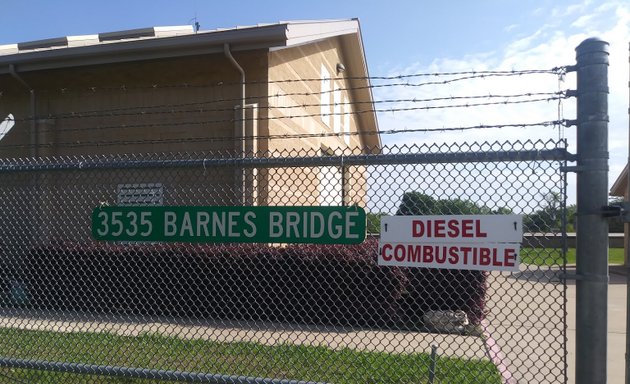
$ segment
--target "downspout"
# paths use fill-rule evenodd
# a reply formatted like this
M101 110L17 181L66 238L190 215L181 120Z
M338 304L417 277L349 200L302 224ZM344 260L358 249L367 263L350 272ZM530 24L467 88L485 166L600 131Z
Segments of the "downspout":
M35 115L36 117L36 104L35 91L17 72L15 68L14 64L9 64L9 74L13 77L26 88L30 91L30 103L31 121L30 138L31 152L31 156L36 157L38 154L38 136Z
M239 72L241 76L241 93L240 116L240 133L236 129L236 136L240 136L240 146L237 145L236 148L240 153L241 158L245 158L245 138L246 134L245 113L246 89L246 83L245 72L232 55L229 43L224 43L224 53L225 55ZM238 184L240 184L241 192L241 202L244 206L246 199L246 194L244 168L240 173Z

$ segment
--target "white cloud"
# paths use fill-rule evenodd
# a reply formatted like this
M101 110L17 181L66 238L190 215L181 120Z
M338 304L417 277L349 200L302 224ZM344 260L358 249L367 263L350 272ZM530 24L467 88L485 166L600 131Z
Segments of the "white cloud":
M594 19L595 15L591 14L587 15L585 15L581 16L571 24L572 27L577 28L583 28L589 26L592 22L593 18Z
M504 28L504 32L509 33L519 28L521 26L518 24L513 24L509 25Z
M554 8L551 13L553 18L564 18L579 13L584 13L588 7L592 4L592 0L586 0L579 3L572 4L563 8Z
M436 58L429 66L414 64L399 73L425 73L494 70L544 69L575 64L575 48L582 41L591 36L598 36L610 43L609 94L610 181L611 185L628 158L628 43L630 39L630 4L614 0L595 6L587 1L554 11L557 24L567 27L559 28L544 22L537 31L528 36L522 37L493 52L466 55L459 58ZM378 116L381 129L412 129L471 126L482 124L532 123L558 119L558 106L555 101L542 103L463 108L435 109L426 111L396 112L383 113ZM457 82L446 85L429 85L418 87L384 87L375 91L375 99L426 99L450 96L516 94L531 92L554 92L560 89L575 89L575 74L571 73L566 76L566 81L560 84L554 75L533 75L510 77L493 77ZM463 131L384 135L382 140L387 144L471 142L558 138L559 131L551 127L531 128L509 128ZM563 100L564 119L575 119L575 99ZM570 151L575 152L575 127L565 129ZM439 102L402 103L394 107L429 106ZM441 80L443 78L423 78L410 80L414 83ZM460 103L454 100L445 104Z

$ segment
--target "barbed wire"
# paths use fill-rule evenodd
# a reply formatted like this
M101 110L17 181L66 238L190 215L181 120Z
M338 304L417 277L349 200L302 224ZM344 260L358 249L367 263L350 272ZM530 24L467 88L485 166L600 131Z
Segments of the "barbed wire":
M244 81L245 85L279 84L290 83L319 82L323 80L354 80L379 81L384 80L388 81L429 77L448 77L459 76L456 78L439 81L434 81L414 84L409 82L380 85L371 85L352 88L356 89L375 88L386 86L421 86L447 84L455 82L476 79L482 79L494 77L508 77L532 75L550 75L561 76L567 73L568 66L561 66L548 69L502 70L439 72L416 73L386 76L353 76L324 78L320 77L292 79L266 80L254 80ZM75 91L89 92L106 91L121 91L170 89L181 88L185 89L196 88L207 88L233 86L240 86L244 83L240 81L219 81L210 83L200 84L185 83L175 84L154 84L133 86L123 85L113 87L91 86L76 88L67 87L51 89L47 91L54 91L63 93Z
M303 139L313 138L336 137L341 138L347 136L391 135L405 133L417 133L465 131L471 130L484 129L521 128L560 126L565 126L573 123L568 120L559 121L557 120L531 123L487 124L472 125L472 126L400 129L362 131L358 132L332 132L258 135L203 137L173 138L169 139L137 140L86 141L77 140L70 142L56 142L32 144L24 144L0 145L0 150L24 148L59 148L101 146L126 145L145 145L212 142L255 140Z
M222 119L200 120L194 120L158 123L152 122L146 123L107 125L102 126L62 128L54 127L40 127L38 131L42 133L51 132L57 133L70 132L89 132L121 129L154 128L191 126L210 125L228 123L235 123L243 121L257 121L288 120L306 118L324 118L333 116L355 115L375 113L391 113L454 108L470 108L483 106L502 105L518 104L557 100L556 96L549 98L544 98L528 100L519 100L483 103L471 103L455 105L437 106L401 107L396 108L378 109L372 108L368 109L340 112L301 114L295 114L279 116L247 117L243 119L234 117ZM227 109L224 111L232 111L232 109ZM181 111L177 113L183 113L188 111Z
M568 91L562 91L558 88L558 92L530 92L510 94L483 94L427 98L396 98L377 100L365 100L337 102L299 103L294 100L288 105L261 104L256 107L263 110L278 111L327 107L329 112L291 114L287 115L254 117L241 119L236 116L221 118L189 121L132 123L93 126L89 127L38 127L39 133L83 132L88 133L106 130L214 125L235 122L311 118L326 118L332 116L391 113L456 108L466 108L557 101L560 109L563 100L574 95ZM60 142L2 145L0 149L43 147L73 147L123 145L145 145L263 139L271 140L353 136L358 135L388 135L404 133L464 131L478 129L525 128L532 127L565 126L567 121L558 114L558 120L535 123L487 124L453 127L379 130L351 132L345 123L331 130L315 133L291 133L262 136L230 136L173 138L126 140L94 140L90 141L74 140ZM519 76L539 74L552 74L562 78L567 71L567 67L556 67L548 70L500 71L475 71L432 73L419 73L403 75L356 78L334 78L341 80L361 79L368 80L368 85L352 87L331 87L321 92L297 92L247 97L248 102L258 99L273 101L276 97L321 96L327 93L389 87L418 87L430 85L443 85L461 81L494 77ZM62 113L51 115L13 119L16 123L42 119L74 119L136 116L141 117L152 115L234 112L236 107L212 107L222 103L241 102L242 98L212 98L214 99L180 103L167 103L154 105L128 106L114 108ZM94 93L102 90L124 92L135 90L185 88L224 87L230 83L218 82L211 84L196 84L106 87L106 88L89 87L84 89ZM264 84L320 81L324 78L291 79L268 81L251 81L246 84ZM451 77L437 81L418 82L401 81L421 77ZM369 81L394 81L386 84L369 84ZM436 105L416 105L419 103L440 103ZM61 93L72 92L67 88L62 88ZM179 133L171 131L162 134ZM389 109L386 104L394 104ZM338 112L340 106L345 108ZM366 105L372 108L361 108ZM356 107L350 109L345 106Z
M285 106L267 105L257 106L258 109L277 110L291 110L297 108L319 108L325 105L336 106L348 106L389 104L422 103L445 101L491 99L504 99L500 101L493 101L458 104L434 105L415 107L402 107L381 109L375 108L359 112L373 112L377 113L382 112L414 111L438 109L475 107L484 106L517 104L554 101L568 98L567 93L563 91L557 92L544 92L507 95L480 95L444 97L425 99L392 99L372 101L362 101L326 104L318 103ZM191 107L195 105L204 105L214 101L203 101L205 102L185 103L174 105L167 104L144 107L129 107L115 111L99 110L53 114L42 116L19 118L7 118L8 121L20 122L44 119L69 119L90 118L157 115L187 113L233 112L235 107L217 108L202 108L174 110L173 107ZM351 110L346 112L344 107L344 112L325 114L296 115L276 118L297 118L333 115L339 115L352 114ZM163 109L156 111L147 111L125 112L134 109ZM513 100L521 97L546 96L522 100ZM231 119L228 121L239 121L242 119ZM219 120L218 122L224 122L227 120ZM255 118L259 120L265 118ZM163 108L172 108L167 110Z
M496 70L472 71L435 72L419 73L401 75L379 76L368 77L369 79L378 80L388 80L408 78L419 77L430 77L453 76L473 75L486 76L501 76L524 75L543 74L562 75L567 73L568 66L561 66L548 69L511 70Z
M557 120L564 120L564 107L563 100L559 98L557 105ZM564 84L566 70L565 68L565 72L558 75L557 80L557 86L558 92L562 92L562 88ZM558 139L565 137L565 129L561 126L558 130ZM568 91L564 91L564 95L568 97L576 95L575 92L571 92L567 90Z

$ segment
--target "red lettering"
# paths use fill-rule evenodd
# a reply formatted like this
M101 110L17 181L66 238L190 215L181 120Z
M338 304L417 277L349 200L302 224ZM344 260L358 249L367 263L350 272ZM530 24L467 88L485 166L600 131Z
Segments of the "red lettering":
M487 238L488 234L482 230L482 219L464 219L460 221L456 219L444 220L446 219L437 219L435 220L412 220L412 237L437 238L456 238L461 236L463 238Z
M412 236L415 237L422 237L424 233L424 223L420 220L413 220L412 223Z
M459 254L457 253L458 249L457 247L450 247L449 250L449 263L454 265L459 263Z
M487 237L487 233L483 232L481 232L481 220L475 220L476 230L476 237Z
M424 246L423 249L423 262L426 263L432 263L433 261L433 248L429 246Z
M407 249L407 260L414 263L422 261L421 260L421 246L418 246L410 244Z
M443 246L441 247L436 247L436 251L435 260L437 263L442 264L446 261L446 253L447 247Z
M464 219L466 220L462 220L462 234L461 232L462 237L473 237L473 220L469 219Z
M496 267L502 266L502 261L497 259L498 253L498 252L497 248L493 248L493 255L492 260L493 258L492 265L494 266L498 266Z
M460 249L463 254L463 263L464 265L468 265L469 261L468 258L469 254L473 249L470 247L461 247Z
M446 236L445 229L446 221L441 219L439 220L435 220L434 225L435 225L434 234L435 237L442 238Z
M479 253L479 265L487 266L490 265L491 261L490 254L492 249L488 248L480 248Z
M451 239L452 238L458 237L460 232L459 230L458 221L456 220L449 220L448 223L448 230L449 228L448 235Z
M403 262L405 259L405 246L401 244L398 244L394 249L394 256L395 260L399 262Z
M515 265L516 257L516 253L515 249L506 248L505 250L504 248L504 265L507 267L514 267Z
M383 260L387 262L391 261L392 258L391 253L389 255L387 252L389 249L391 252L392 246L391 244L384 244L381 250L381 256Z

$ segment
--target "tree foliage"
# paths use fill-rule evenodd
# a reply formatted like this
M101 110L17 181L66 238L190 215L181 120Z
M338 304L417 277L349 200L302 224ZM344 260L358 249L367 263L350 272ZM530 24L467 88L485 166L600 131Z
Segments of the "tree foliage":
M412 192L408 192L404 194L396 215L452 215L475 214L509 214L513 212L509 208L501 207L494 210L469 200L457 199L436 199L428 195L416 191Z
M381 217L385 216L387 214L385 213L375 213L369 212L366 214L367 218L367 227L366 229L368 234L375 234L380 233L380 227Z
M556 192L551 192L543 195L544 203L543 208L532 213L525 215L523 223L525 232L538 233L556 232L561 230L562 226L562 198L560 194Z

